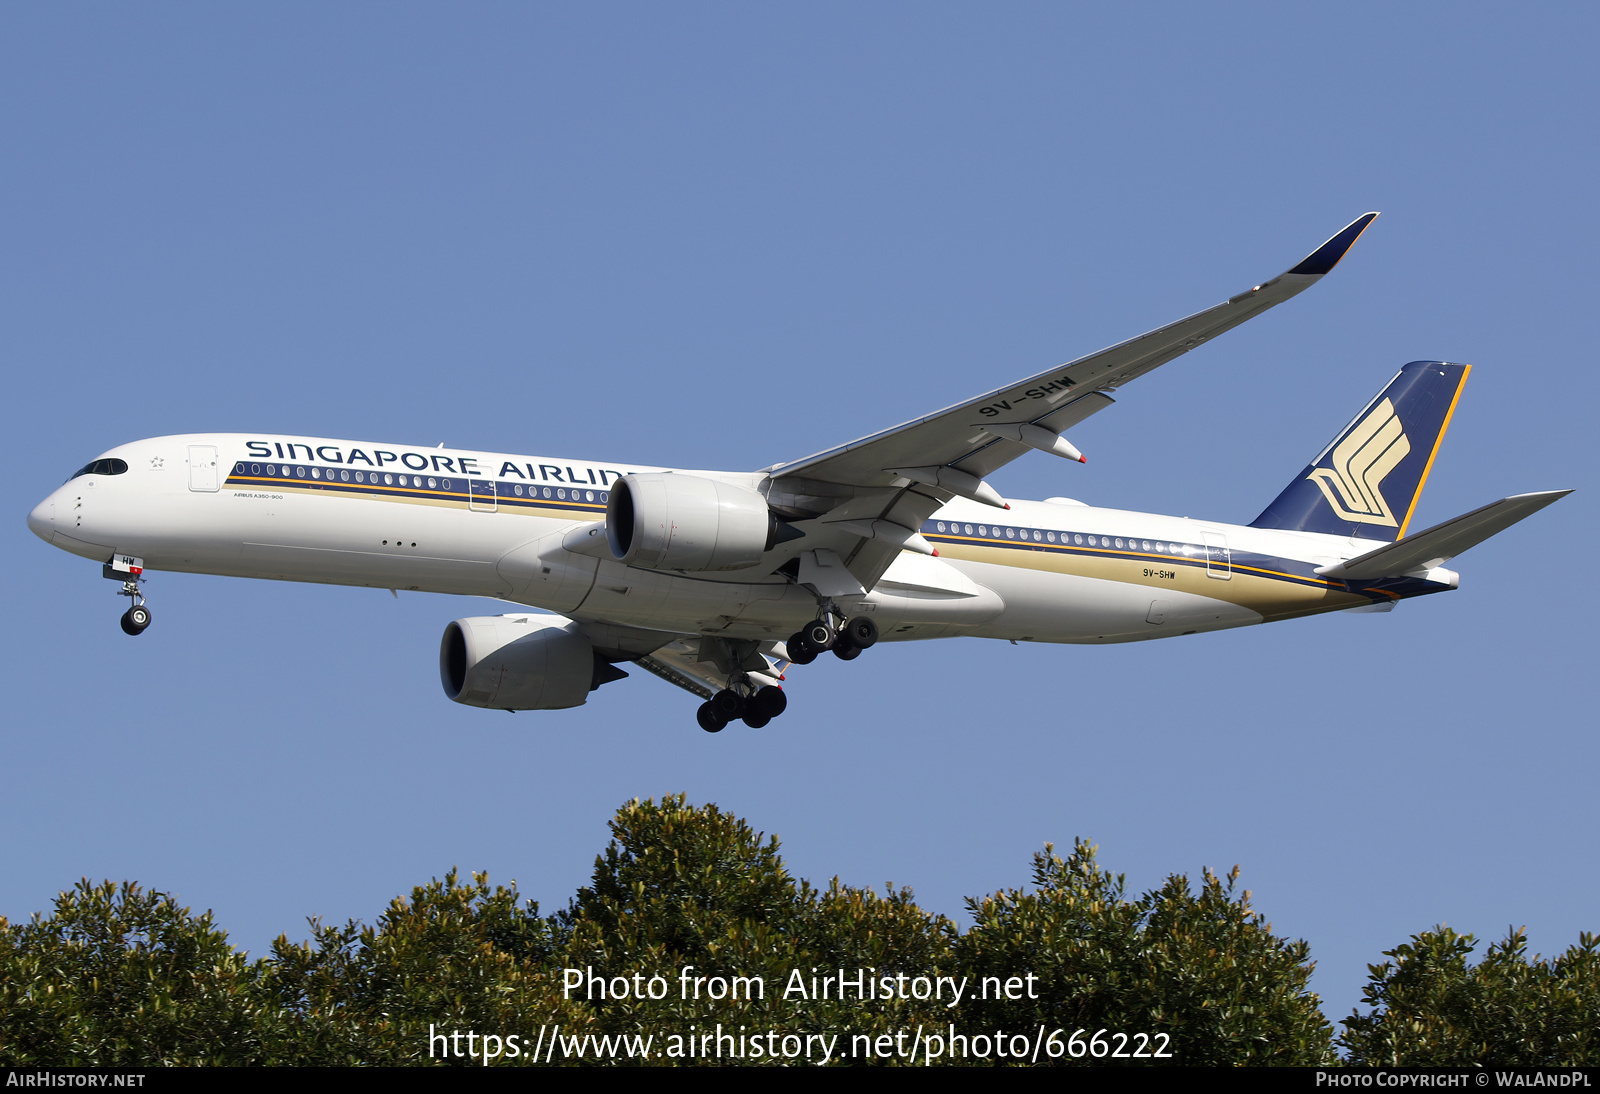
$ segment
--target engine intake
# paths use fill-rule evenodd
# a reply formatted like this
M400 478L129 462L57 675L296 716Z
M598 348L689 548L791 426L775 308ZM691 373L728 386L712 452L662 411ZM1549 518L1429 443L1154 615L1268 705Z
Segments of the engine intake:
M690 571L735 570L755 565L780 537L779 521L762 495L750 489L702 477L672 473L627 474L611 486L607 510L607 533L613 558L629 566L651 569Z

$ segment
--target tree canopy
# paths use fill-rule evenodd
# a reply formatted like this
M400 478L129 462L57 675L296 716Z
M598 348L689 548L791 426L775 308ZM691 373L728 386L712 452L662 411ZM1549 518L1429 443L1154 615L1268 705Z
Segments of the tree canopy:
M919 908L910 889L861 890L834 879L822 889L788 874L777 841L713 805L693 806L682 795L623 805L587 885L552 916L481 874L464 882L454 870L394 900L371 925L311 922L307 941L280 939L258 961L233 948L212 918L131 883L80 884L25 924L0 923L0 1064L6 1065L699 1063L738 1062L1160 1064L1318 1064L1335 1062L1332 1030L1307 986L1313 968L1307 942L1279 938L1238 887L1239 868L1222 877L1204 870L1197 888L1182 874L1134 898L1081 839L1065 859L1048 846L1034 857L1031 886L968 899L969 930ZM1350 1016L1340 1042L1355 1063L1592 1063L1600 1006L1600 944L1591 934L1555 961L1528 960L1518 932L1468 967L1473 940L1442 929L1417 936L1372 970L1367 1013Z
M977 1011L984 1023L1022 1029L1042 1024L1163 1035L1166 1056L1144 1061L1087 1055L1064 1063L1277 1064L1315 1065L1331 1061L1331 1028L1307 986L1312 972L1308 943L1277 938L1263 918L1251 910L1249 892L1236 894L1237 866L1224 880L1205 870L1198 894L1191 892L1187 878L1174 874L1164 885L1133 900L1124 898L1125 878L1100 869L1094 847L1080 840L1066 860L1048 846L1033 858L1033 891L1010 890L966 902L976 923L957 944L962 967L977 975L1011 975L1020 968L1034 972L1043 986L1039 999L981 1002Z
M1352 1012L1340 1041L1353 1064L1421 1066L1461 1065L1592 1066L1600 1056L1600 936L1583 932L1578 943L1554 959L1528 958L1523 930L1510 931L1504 941L1490 945L1481 962L1469 967L1467 957L1475 949L1475 938L1441 927L1413 936L1412 941L1384 954L1394 960L1370 967L1370 980L1363 994L1369 1013Z
M263 1044L274 1037L274 1009L256 987L263 970L231 947L209 914L194 916L167 894L143 890L133 883L92 885L85 881L58 897L53 915L14 926L0 918L0 1063L10 1066L50 1064L107 1066L252 1063L268 1055Z

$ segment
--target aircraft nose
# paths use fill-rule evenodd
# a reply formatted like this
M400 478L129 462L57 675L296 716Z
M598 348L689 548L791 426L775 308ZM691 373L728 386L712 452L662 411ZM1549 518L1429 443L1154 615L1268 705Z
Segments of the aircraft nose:
M48 498L36 506L30 513L27 519L28 526L34 533L47 542L51 542L55 528L55 502L53 498Z

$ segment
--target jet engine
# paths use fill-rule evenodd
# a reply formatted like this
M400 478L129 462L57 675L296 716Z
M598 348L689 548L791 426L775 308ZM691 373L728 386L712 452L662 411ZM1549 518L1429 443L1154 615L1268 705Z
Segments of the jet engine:
M754 490L702 477L673 473L624 475L611 486L607 509L607 531L612 557L628 566L651 569L690 571L734 570L753 566L782 536L779 519L770 511L766 499Z
M440 678L447 697L461 704L493 709L518 710L569 708L585 704L588 693L602 684L628 675L596 655L591 642L570 619L553 615L525 614L460 619L447 624L440 647Z

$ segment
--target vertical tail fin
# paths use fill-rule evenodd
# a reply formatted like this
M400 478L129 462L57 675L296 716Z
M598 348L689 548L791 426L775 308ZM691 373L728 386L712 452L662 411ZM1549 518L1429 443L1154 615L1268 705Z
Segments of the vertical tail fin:
M1406 364L1376 398L1314 459L1252 523L1252 527L1300 530L1390 541L1403 537L1471 366L1441 362L1419 361Z

